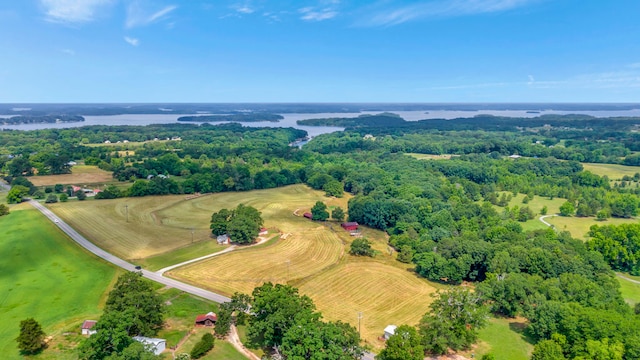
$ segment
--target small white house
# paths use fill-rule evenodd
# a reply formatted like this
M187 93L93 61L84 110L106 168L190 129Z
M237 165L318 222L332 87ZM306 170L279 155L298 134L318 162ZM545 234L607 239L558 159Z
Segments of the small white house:
M388 325L384 330L384 339L387 340L392 336L394 335L397 328L397 326L395 325Z
M217 243L222 245L223 244L230 244L230 242L231 242L229 237L228 234L225 234L217 236Z
M157 355L161 354L166 348L166 340L157 338L151 338L139 336L134 336L133 340L140 342Z
M85 320L82 325L81 330L81 334L90 336L96 333L97 332L94 328L97 322L98 321L92 320Z

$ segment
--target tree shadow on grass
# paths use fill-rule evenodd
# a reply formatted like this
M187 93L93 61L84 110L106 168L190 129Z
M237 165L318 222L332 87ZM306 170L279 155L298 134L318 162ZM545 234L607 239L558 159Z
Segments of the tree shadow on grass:
M509 323L509 329L519 334L524 341L532 345L535 345L536 341L528 329L528 324L526 320L522 319L523 320L516 320Z

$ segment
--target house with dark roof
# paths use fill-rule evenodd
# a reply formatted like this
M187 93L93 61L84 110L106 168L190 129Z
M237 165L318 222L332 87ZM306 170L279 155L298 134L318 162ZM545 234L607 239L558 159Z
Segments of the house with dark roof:
M199 315L198 314L195 320L195 325L206 326L214 326L217 321L217 315L212 312L208 312L210 313Z

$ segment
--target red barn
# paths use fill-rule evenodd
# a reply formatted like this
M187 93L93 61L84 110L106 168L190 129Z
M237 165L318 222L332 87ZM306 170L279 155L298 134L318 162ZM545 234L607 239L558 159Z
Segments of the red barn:
M206 326L213 326L217 321L217 316L214 312L210 312L202 315L198 315L195 320L195 324L197 325Z
M354 231L358 230L358 228L359 224L356 222L345 222L340 225L346 230L349 231Z
M304 217L310 219L312 219L312 214L308 212L307 212L303 214Z

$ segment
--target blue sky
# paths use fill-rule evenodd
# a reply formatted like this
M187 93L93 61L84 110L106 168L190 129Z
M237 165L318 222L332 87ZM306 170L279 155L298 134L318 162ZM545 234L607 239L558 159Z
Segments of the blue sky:
M416 1L382 0L360 1L336 0L229 0L203 1L137 0L0 0L0 102L640 102L640 0L434 0Z

